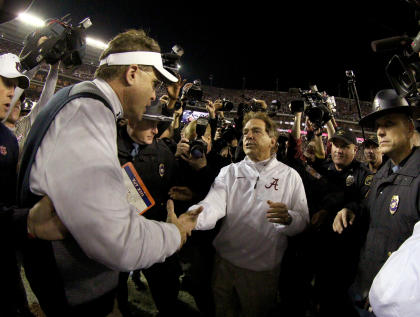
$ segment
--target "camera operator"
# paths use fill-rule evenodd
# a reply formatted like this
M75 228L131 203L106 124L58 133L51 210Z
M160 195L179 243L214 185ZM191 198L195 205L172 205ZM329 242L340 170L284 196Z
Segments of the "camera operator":
M59 60L49 65L49 71L40 97L35 107L31 108L25 116L20 117L20 113L21 107L24 102L25 98L24 90L18 87L16 89L15 94L11 102L11 110L7 119L9 126L13 131L17 138L19 143L19 152L21 153L27 136L32 125L37 115L47 103L48 101L54 93L58 78ZM21 53L28 50L27 46L34 45L33 50L36 50L46 42L48 38L46 36L42 36L33 43L26 43ZM36 65L31 63L32 68L27 70L25 74L30 80L35 76L41 67L41 64ZM21 63L20 66L22 68Z
M39 99L35 106L30 109L29 113L22 117L19 117L18 112L25 99L21 98L15 103L16 110L14 109L8 119L14 126L14 132L18 140L19 144L20 153L22 152L27 136L32 125L40 111L42 110L49 100L53 95L55 90L58 78L59 62L49 66L49 71L42 91ZM30 79L36 74L40 67L39 65L33 69L27 72L26 74ZM21 96L24 96L23 90ZM16 117L18 118L16 121Z

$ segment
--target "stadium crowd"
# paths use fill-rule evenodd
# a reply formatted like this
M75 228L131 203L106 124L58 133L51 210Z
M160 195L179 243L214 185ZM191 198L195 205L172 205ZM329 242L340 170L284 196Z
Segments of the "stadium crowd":
M133 316L128 303L127 279L132 278L141 290L140 271L145 277L160 316L185 314L177 298L181 288L190 291L202 316L415 316L420 314L417 289L410 300L396 293L388 299L386 286L396 269L388 260L393 260L414 242L413 230L420 217L420 160L418 125L406 100L389 89L378 92L373 103L361 102L363 118L359 124L352 99L336 98L335 110L328 104L321 121L315 120L306 112L305 103L292 103L297 97L287 92L225 89L202 85L199 99L193 85L164 67L158 43L141 30L129 30L116 36L101 55L99 67L88 65L66 69L57 61L53 64L42 63L24 73L17 67L22 46L0 39L0 126L1 210L0 227L3 258L0 269L2 298L8 298L0 306L0 316L32 316L18 269L21 264L45 316ZM408 314L389 314L390 304L396 312L401 305ZM361 126L365 127L366 139L359 141ZM186 110L204 113L185 117ZM398 281L403 292L405 280L402 275ZM385 263L388 272L383 272L373 281ZM233 102L233 108L228 110L226 100Z

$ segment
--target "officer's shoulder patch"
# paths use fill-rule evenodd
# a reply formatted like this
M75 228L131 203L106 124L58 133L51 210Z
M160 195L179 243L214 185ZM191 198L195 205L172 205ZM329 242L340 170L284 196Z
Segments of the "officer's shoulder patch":
M372 182L373 178L373 175L371 174L369 175L367 175L364 181L364 184L368 186L370 186Z

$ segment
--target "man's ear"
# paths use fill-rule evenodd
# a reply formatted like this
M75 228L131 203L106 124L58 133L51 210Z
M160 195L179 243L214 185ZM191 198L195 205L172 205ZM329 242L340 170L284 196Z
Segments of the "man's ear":
M414 122L412 119L407 120L409 121L408 128L409 135L411 138L413 134L415 129Z
M277 139L275 137L271 137L271 143L273 147L276 147L277 145Z
M134 65L129 65L126 71L125 72L125 76L124 76L126 83L130 86L134 85L136 74L136 73L139 69L138 65L136 65L132 64Z

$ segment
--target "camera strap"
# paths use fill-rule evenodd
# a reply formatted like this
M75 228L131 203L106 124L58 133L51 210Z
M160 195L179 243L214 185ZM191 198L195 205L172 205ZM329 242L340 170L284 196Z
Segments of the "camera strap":
M22 207L25 206L32 206L40 198L31 193L29 185L29 178L32 165L35 160L36 154L39 147L50 126L59 112L71 101L78 98L89 98L101 101L105 107L114 112L109 102L96 86L94 83L86 81L72 86L64 87L53 96L47 104L41 111L37 117L28 135L23 151L18 177L18 191L17 189L18 200Z

